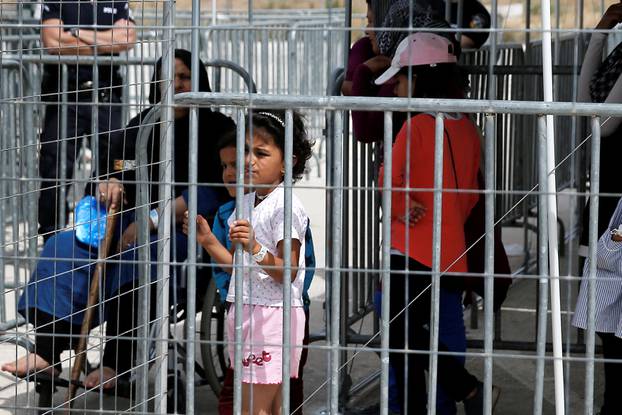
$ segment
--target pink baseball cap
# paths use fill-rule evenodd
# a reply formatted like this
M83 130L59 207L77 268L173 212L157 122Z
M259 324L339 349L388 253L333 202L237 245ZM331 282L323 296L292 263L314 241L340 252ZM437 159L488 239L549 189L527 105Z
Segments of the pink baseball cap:
M380 85L385 83L397 74L402 67L428 65L432 66L442 63L456 63L457 59L454 53L454 46L448 38L433 33L425 32L418 32L408 36L400 42L397 48L390 67L380 76L375 80L375 84Z

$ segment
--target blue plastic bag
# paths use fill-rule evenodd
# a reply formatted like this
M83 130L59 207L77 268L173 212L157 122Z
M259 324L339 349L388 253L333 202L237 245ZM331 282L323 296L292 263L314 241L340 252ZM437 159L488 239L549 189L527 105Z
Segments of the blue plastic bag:
M99 247L100 241L104 238L106 227L106 221L107 215L105 205L98 202L96 198L92 196L84 196L78 203L75 209L75 226L76 238L81 242L95 248Z

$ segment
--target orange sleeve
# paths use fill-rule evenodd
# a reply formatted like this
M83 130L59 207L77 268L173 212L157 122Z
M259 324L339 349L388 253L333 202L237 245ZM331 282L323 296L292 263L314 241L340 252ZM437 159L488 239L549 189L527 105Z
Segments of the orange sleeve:
M418 132L414 122L407 121L403 126L399 132L393 147L392 187L400 189L392 191L392 217L405 217L409 213L405 211L407 205L406 201L407 197L410 193L404 190L408 186L413 188L413 183L414 169L412 165L414 149L415 143L413 139ZM410 180L406 180L407 163L409 159L411 163L410 170ZM406 150L410 150L410 158Z

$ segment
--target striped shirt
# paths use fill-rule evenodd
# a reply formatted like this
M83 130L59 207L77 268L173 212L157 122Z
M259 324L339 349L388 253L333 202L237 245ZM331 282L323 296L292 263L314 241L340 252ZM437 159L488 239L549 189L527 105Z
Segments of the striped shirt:
M622 338L622 242L616 242L611 239L610 231L622 225L622 199L620 199L606 231L599 238L597 248L597 266L595 284L596 297L595 304L595 331L603 333L613 333L618 337ZM587 317L588 311L587 307L589 292L589 281L588 281L590 262L589 257L584 264L583 277L572 324L577 328L587 329Z

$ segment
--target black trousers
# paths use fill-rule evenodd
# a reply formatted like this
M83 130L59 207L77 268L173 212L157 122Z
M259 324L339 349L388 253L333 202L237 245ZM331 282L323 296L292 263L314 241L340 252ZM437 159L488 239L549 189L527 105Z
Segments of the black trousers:
M605 362L604 367L605 381L604 402L601 411L601 415L622 414L622 408L622 340L611 333L597 333L602 342L603 352L604 359L614 359L618 362Z
M74 165L82 139L90 140L93 146L92 134L97 133L99 144L99 173L105 173L109 164L108 158L110 134L121 129L122 115L122 110L120 106L109 103L120 103L120 93L116 91L108 94L100 94L102 103L97 106L98 132L92 132L92 118L93 106L87 103L91 102L90 93L86 92L69 94L67 99L66 136L62 139L61 122L61 106L56 103L51 103L46 106L43 129L40 138L41 144L39 162L39 173L42 179L38 210L39 233L46 238L53 232L65 225L67 218L63 218L59 224L58 219L61 203L65 204L65 211L68 215L67 201L60 201L61 154L61 141L66 141L66 161L65 178L70 180L73 176Z
M55 318L55 317L36 308L28 308L29 322L35 326L35 347L34 352L61 371L61 365L60 356L63 351L72 349L77 347L81 330L81 326L72 324L67 321Z
M390 349L405 349L406 339L410 350L429 351L430 341L429 325L430 321L431 289L426 289L431 282L430 268L412 259L398 255L392 255L391 260L390 314L393 321L390 326ZM426 372L429 366L429 357L427 353L406 354L398 352L390 354L390 364L394 368L403 413L414 414L425 414L427 406ZM478 385L478 380L465 369L461 362L452 356L439 355L437 372L438 382L451 398L457 401L463 401ZM425 272L426 274L407 275L402 272L408 267L409 271ZM447 347L439 342L439 351L448 351ZM407 304L415 298L418 298L402 313ZM404 402L408 402L408 411L404 410ZM406 313L408 317L408 329L406 333ZM408 379L407 391L405 390L406 378Z
M139 331L138 316L140 293L130 284L125 286L120 290L120 294L111 299L106 316L106 337L110 340L106 342L101 365L114 369L120 377L129 377L132 366L135 361ZM157 285L153 283L146 289L150 289L150 304L151 302L149 321L153 321L156 315Z
M131 286L127 284L120 293L107 301L106 322L106 337L110 339L106 342L102 361L102 365L115 369L120 376L127 378L136 354L136 338L138 334L137 318L138 314L138 291L133 290ZM60 354L65 350L74 349L78 344L81 331L81 325L72 324L32 307L29 311L29 320L35 327L35 352L56 367L60 372L61 368ZM151 289L151 305L155 304L156 289ZM152 317L155 315L155 306L151 306Z

